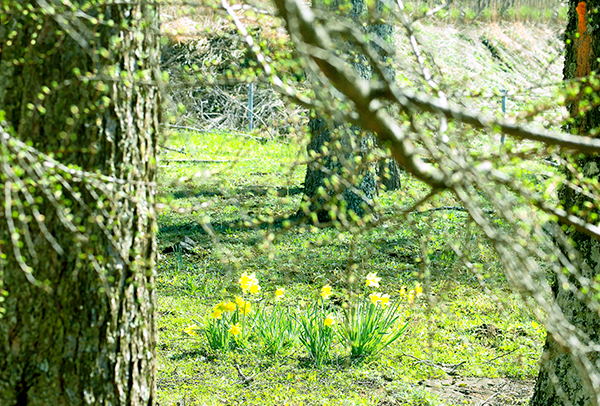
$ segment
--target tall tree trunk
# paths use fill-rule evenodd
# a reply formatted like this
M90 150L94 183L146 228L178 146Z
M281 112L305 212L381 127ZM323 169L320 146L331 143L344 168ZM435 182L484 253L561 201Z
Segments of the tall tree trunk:
M331 220L331 214L336 213L336 217L345 211L352 211L361 218L372 210L373 200L377 193L377 176L388 190L394 190L400 187L399 169L395 161L390 160L378 168L369 159L368 155L374 148L375 140L372 134L368 134L354 126L331 125L322 117L316 116L308 123L311 139L306 151L312 160L308 165L304 185L304 205L299 212L314 213L318 222L327 222ZM367 11L364 0L351 0L350 18L358 24ZM373 24L366 29L373 35L379 35L384 42L393 34L392 25L382 24ZM371 69L359 55L354 59L353 66L360 76L366 79L371 79ZM348 52L354 52L352 44L347 44ZM378 0L379 15L382 11L382 2ZM381 48L376 46L382 54L382 59L387 57ZM391 77L394 73L392 68Z
M0 405L154 405L155 345L154 307L155 217L153 203L160 101L156 86L159 51L157 39L158 17L154 3L138 1L90 3L86 1L12 0L4 1L0 35L0 111L0 165L0 187L3 200L0 211L0 288L5 294L0 321Z
M399 190L401 187L401 172L398 164L392 157L379 161L378 176L379 182L386 190L390 191ZM394 25L382 23L380 24L374 24L369 27L371 33L376 35L381 40L393 47ZM394 81L396 73L395 67L389 61L394 59L394 55L390 55L386 49L374 42L373 46L381 56L382 61L385 65L385 72L390 80ZM381 0L377 0L377 8L378 14L385 18L390 18L385 11L385 5Z
M598 400L593 388L600 380L600 364L597 350L587 352L571 343L560 342L548 333L533 397L530 406L554 406L570 404L584 406L598 404ZM600 41L598 41L598 15L590 11L600 7L600 1L596 0L587 3L571 0L569 4L569 19L565 37L566 55L564 73L565 80L587 76L593 71L599 70L597 58L600 54ZM597 299L581 294L581 285L574 276L570 274L568 286L555 279L553 289L557 303L573 326L580 330L580 340L591 347L600 345L600 317L597 311L591 309L590 302ZM572 261L582 277L588 280L597 280L600 270L600 242L586 234L571 230L566 233L578 253L577 258ZM579 113L579 103L584 100L586 92L582 90L569 107L572 121L567 127L567 131L588 136L590 130L600 126L600 112L597 106L583 115ZM586 208L586 197L565 184L560 188L559 197L566 210L570 210L574 207ZM587 178L600 179L600 157L584 156L576 159L581 173ZM591 202L595 208L599 202ZM585 218L591 222L592 218Z
M351 211L360 217L368 213L372 206L372 200L375 196L377 189L374 170L371 163L365 161L358 163L353 157L366 158L368 153L373 147L373 139L370 135L360 134L361 130L357 127L351 126L338 126L334 129L330 128L330 124L323 118L312 118L308 125L311 135L311 141L307 148L309 154L312 158L308 165L304 185L304 207L299 210L307 213L314 213L319 223L332 221L331 213L336 213L337 218L345 212Z

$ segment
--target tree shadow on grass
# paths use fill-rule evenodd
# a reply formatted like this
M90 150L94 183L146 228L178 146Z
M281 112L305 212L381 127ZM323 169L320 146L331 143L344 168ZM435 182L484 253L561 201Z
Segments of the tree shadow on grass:
M270 193L277 194L278 197L283 197L296 195L304 193L304 188L299 186L289 187L272 187L255 185L251 185L229 190L225 190L221 188L216 188L212 190L201 190L194 188L183 188L166 194L176 200L178 199L202 197L213 197L218 196L226 198L230 198L238 196L246 196L250 195L259 196L265 196Z
M186 350L179 352L171 354L169 357L170 360L177 361L188 359L199 359L202 361L214 361L215 357L213 354L208 353L205 348L195 348L197 349Z
M247 232L261 230L278 230L287 227L286 222L290 222L289 226L300 223L307 217L295 213L294 214L281 216L280 218L276 218L271 221L262 221L257 223L252 220L246 219L242 219L226 222L212 222L208 224L204 224L194 221L189 221L181 224L159 227L159 235L167 235L171 234L180 235L194 235L192 234L208 235L207 230L220 234L226 234L234 232Z

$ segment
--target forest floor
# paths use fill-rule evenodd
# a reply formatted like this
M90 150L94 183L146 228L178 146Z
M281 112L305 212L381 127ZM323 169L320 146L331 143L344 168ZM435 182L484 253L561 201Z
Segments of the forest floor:
M425 195L428 188L407 176L403 176L401 191L379 193L380 218L375 226L355 231L284 222L299 210L305 169L304 141L296 139L258 138L236 133L173 133L161 158L159 226L159 249L157 285L158 365L158 405L505 405L528 404L546 331L508 284L493 250L450 195L443 195L428 208L445 207L449 210L424 210L409 217L398 214ZM403 335L374 358L362 362L347 358L345 346L337 339L324 365L316 366L297 340L274 355L256 335L249 334L243 345L229 345L217 351L207 343L209 317L216 304L242 295L238 281L243 271L255 273L262 290L253 300L253 311L274 312L278 307L287 309L299 318L327 283L335 292L327 309L341 322L345 297L350 290L367 293L363 277L375 271L381 279L381 289L398 308L396 328L409 323ZM486 97L459 98L464 106L475 105L492 115L500 110L499 90L514 91L508 103L509 113L517 116L535 103L544 103L555 95L549 84L559 82L561 71L559 28L539 23L424 24L421 34L449 88L458 93L480 89ZM478 138L473 147L491 150L499 148L497 136ZM473 267L467 268L451 247L460 240ZM546 113L550 123L563 113L557 108ZM501 60L494 56L482 38L491 40ZM275 289L283 287L287 290L280 301L274 300ZM544 188L545 183L531 173L524 174ZM412 82L415 78L399 73L399 81ZM423 287L423 294L411 297L406 293ZM410 52L405 45L399 45L399 52Z

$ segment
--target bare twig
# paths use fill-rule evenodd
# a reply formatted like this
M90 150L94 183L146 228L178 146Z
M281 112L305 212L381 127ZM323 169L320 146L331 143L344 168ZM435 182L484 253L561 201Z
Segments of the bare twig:
M456 364L440 364L425 360L423 360L413 355L405 353L401 353L402 356L405 356L416 360L416 363L421 363L433 367L437 368L450 375L454 374L456 370L466 363L466 361L462 361Z
M257 375L257 374L251 375L253 376L248 377L242 372L240 367L237 363L233 366L235 366L238 376L241 382L240 383L244 385L247 385L252 382Z
M508 351L498 356L492 358L487 362L489 362L505 357L505 356L510 354L518 350L520 348L515 348L515 349Z

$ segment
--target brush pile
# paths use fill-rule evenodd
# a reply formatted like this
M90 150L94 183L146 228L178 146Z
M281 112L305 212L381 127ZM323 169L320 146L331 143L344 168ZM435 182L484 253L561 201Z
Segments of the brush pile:
M215 29L215 24L209 29L198 29L207 26L206 21L201 24L185 16L163 25L162 70L169 74L167 111L171 119L171 125L197 128L203 131L248 131L250 122L249 93L251 82L253 97L252 118L254 130L268 137L293 133L299 131L306 115L305 110L284 102L282 96L274 91L258 66L254 56L236 30L222 23ZM273 29L260 27L247 27L263 54L271 59L271 64L283 76L294 76L296 83L303 87L302 74L289 74L292 70L297 73L297 68L292 69L292 51L288 41L281 34L274 36Z

